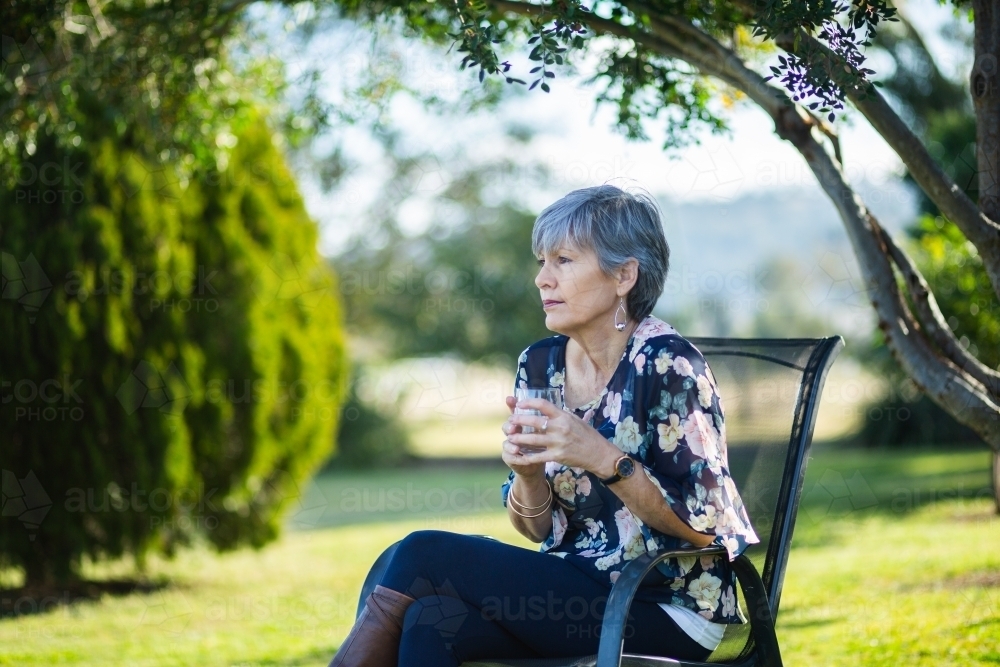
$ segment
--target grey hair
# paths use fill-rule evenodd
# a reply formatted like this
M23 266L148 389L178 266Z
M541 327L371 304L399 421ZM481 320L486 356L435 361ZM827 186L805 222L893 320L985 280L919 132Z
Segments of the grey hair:
M602 273L609 277L630 258L638 260L638 278L626 298L626 317L641 320L651 313L664 288L669 268L669 247L665 238L659 209L653 198L646 192L631 193L614 186L606 184L572 191L543 210L536 219L532 233L532 251L535 257L553 252L567 240L576 247L594 249Z

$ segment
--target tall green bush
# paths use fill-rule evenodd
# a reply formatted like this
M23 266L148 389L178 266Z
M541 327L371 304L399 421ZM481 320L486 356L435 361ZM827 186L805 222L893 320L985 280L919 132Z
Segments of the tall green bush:
M0 307L3 444L0 448L3 488L0 564L24 568L29 582L59 581L75 575L82 557L146 556L202 537L219 549L263 544L277 535L281 517L305 479L331 454L349 374L335 279L317 253L317 233L265 121L249 107L236 108L227 133L218 135L214 170L182 164L159 165L142 153L143 140L93 99L80 98L75 122L80 141L65 142L42 125L1 188L3 279Z

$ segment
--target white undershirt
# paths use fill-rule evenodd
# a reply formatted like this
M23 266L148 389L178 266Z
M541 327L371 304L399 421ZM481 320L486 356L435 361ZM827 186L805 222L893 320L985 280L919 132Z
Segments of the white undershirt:
M664 603L659 603L660 607L664 609L684 632L701 645L710 650L715 650L721 642L725 629L725 624L712 622L683 606Z

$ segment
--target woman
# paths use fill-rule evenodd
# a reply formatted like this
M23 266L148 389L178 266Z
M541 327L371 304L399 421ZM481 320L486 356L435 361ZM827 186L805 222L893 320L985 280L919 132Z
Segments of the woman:
M670 325L650 314L667 280L669 253L657 207L650 197L606 185L574 191L542 212L533 229L532 250L541 266L535 281L542 299L547 328L558 333L528 346L519 357L515 387L545 386L562 388L564 409L542 399L525 399L518 406L542 411L542 416L512 414L504 424L503 461L512 469L501 493L513 527L542 548L535 552L480 537L437 531L416 531L401 541L351 632L330 666L447 665L487 658L563 657L596 653L605 602L624 565L639 555L667 548L725 546L728 556L671 559L661 564L641 586L630 609L624 651L704 661L720 641L726 624L745 622L736 603L734 574L728 563L750 544L758 542L728 469L723 408L714 378L702 354ZM507 396L507 405L513 414L516 400ZM546 448L529 454L520 448Z

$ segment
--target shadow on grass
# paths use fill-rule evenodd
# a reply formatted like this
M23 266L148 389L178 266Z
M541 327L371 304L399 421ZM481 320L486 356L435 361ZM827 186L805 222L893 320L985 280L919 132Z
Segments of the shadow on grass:
M848 535L852 522L874 516L901 518L907 514L943 502L992 500L993 494L990 480L991 452L985 447L967 447L947 449L942 446L901 449L870 449L846 446L838 443L817 443L812 450L803 487L795 531L794 546L823 546L842 541ZM989 522L1000 519L994 514L987 516L977 513L975 519Z
M61 584L30 585L17 588L0 589L0 619L49 613L63 607L75 605L81 603L98 601L104 596L125 597L135 593L152 593L174 585L168 580L113 579L96 581L86 580L65 582Z
M834 617L830 618L815 619L796 621L778 621L777 626L778 630L800 629L814 627L819 627L830 624L844 621L845 617Z
M914 492L935 493L954 491L963 494L990 493L991 450L985 446L956 446L934 445L906 448L864 448L836 442L817 442L812 448L806 482L819 480L825 471L832 470L845 476L859 473L881 502L890 500L893 491L906 490Z
M827 545L848 536L853 522L874 514L901 516L934 503L959 499L973 500L993 497L990 482L990 451L986 448L955 448L933 447L898 449L869 449L830 442L816 442L812 448L795 529L795 546ZM326 471L314 479L302 504L312 513L302 515L308 521L289 521L292 529L311 529L421 518L431 527L450 529L464 517L484 512L503 512L499 491L510 470L496 459L425 459L412 467L387 469ZM768 518L751 515L751 521L762 528ZM477 527L461 524L463 532L475 531Z

